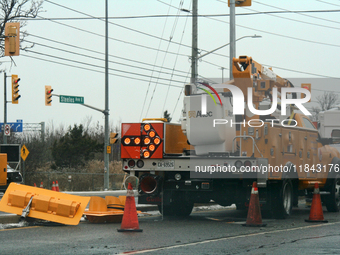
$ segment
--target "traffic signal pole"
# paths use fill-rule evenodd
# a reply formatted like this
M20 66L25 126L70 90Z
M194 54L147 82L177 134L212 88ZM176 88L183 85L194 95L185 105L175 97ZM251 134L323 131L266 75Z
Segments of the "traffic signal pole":
M108 61L108 0L106 0L105 3L105 109L104 113L105 119L105 128L104 133L105 131L104 146L104 190L108 190L109 188L109 155L107 151L107 149L109 145L109 82Z
M229 55L230 59L229 60L229 80L232 80L233 78L232 68L233 60L236 54L236 44L235 37L236 39L235 26L235 0L230 0L230 51Z
M3 144L7 144L7 136L5 134L5 126L7 123L7 91L6 87L7 89L6 77L7 79L6 72L4 72L4 117L3 134Z

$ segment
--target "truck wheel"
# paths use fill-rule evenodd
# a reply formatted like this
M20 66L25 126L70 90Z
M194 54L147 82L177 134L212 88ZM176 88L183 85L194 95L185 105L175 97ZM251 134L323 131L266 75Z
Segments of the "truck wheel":
M158 205L158 208L160 212L163 216L189 216L191 213L194 205L192 202L180 201L175 201L168 205L163 205Z
M336 176L334 179L329 191L330 193L330 195L326 195L323 200L323 202L324 202L328 212L339 212L340 208L340 175L336 175Z
M271 190L272 194L271 195L271 203L272 207L273 217L279 219L283 219L288 217L291 215L292 211L294 197L293 194L293 187L291 179L287 178L277 184L274 185Z

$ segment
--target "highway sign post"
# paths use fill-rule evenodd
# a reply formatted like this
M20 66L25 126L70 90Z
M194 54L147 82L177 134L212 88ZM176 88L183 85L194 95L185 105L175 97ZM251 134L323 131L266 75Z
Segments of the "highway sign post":
M24 144L21 148L21 158L23 159L22 164L23 181L24 184L25 182L25 161L29 153L29 152L26 146Z
M9 124L5 124L4 127L4 132L5 136L10 136L10 131L11 129Z
M59 97L60 103L69 103L84 104L84 97L74 96L60 95Z

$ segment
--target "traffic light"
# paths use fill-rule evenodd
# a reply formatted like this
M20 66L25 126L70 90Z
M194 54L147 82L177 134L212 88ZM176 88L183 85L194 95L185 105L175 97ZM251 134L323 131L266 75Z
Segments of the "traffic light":
M19 31L20 27L20 23L16 22L17 23L6 23L5 26L5 56L18 56L19 54L20 38Z
M45 86L45 105L47 106L51 106L52 104L51 105L52 99L51 100L52 96L53 89L50 87L52 86Z
M235 0L235 7L251 6L251 0ZM228 7L230 7L230 0L228 0Z
M309 83L302 83L301 86L303 88L309 90L310 94L311 92L311 84ZM306 96L301 94L301 98L306 98L304 97ZM307 101L310 102L311 102L311 100Z
M118 137L118 133L110 133L110 144L114 144L118 142L118 138L116 137Z
M20 78L18 78L18 75L12 75L12 104L18 104L19 100L19 99L21 96L19 94L19 84Z

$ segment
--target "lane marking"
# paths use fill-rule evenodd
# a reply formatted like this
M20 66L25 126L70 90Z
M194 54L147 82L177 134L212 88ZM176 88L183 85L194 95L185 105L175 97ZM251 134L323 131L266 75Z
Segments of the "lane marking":
M340 222L335 222L333 223L328 223L313 225L306 226L289 229L278 230L262 232L258 233L245 234L236 236L226 237L219 238L202 241L195 242L191 243L175 245L150 249L137 251L129 251L121 253L119 253L119 255L130 254L140 254L149 252L153 252L178 248L203 244L220 241L230 240L240 238L244 238L254 236L263 235L273 233L287 232L292 231L306 229L317 227L334 225L339 224L340 224Z

